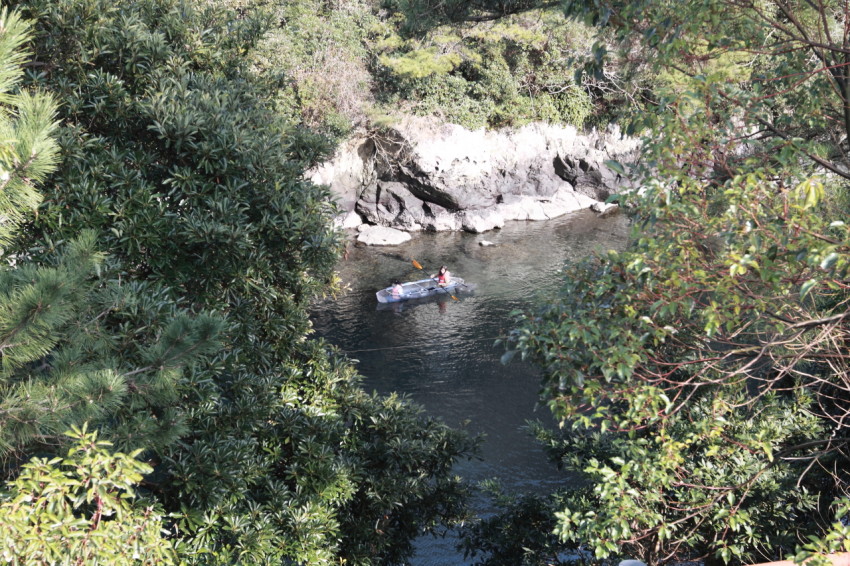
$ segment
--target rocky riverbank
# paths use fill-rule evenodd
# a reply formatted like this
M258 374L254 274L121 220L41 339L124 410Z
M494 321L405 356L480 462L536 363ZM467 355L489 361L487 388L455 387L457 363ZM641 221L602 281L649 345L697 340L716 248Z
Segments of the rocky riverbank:
M604 164L608 159L630 164L638 157L638 141L623 136L615 129L604 132L581 133L570 127L535 124L500 131L470 130L431 118L409 117L394 126L354 138L342 146L334 158L311 172L312 181L330 186L345 212L338 221L345 228L360 228L359 240L374 244L400 243L409 237L409 232L459 230L478 233L502 227L507 220L545 220L590 207L602 213L610 212L610 205L604 205L605 199L629 185L627 180Z

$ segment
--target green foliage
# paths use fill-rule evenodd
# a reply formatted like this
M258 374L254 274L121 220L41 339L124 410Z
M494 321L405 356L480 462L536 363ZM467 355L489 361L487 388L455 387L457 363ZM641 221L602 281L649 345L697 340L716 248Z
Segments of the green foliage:
M762 553L793 550L800 522L806 522L819 503L817 495L798 485L800 469L791 462L791 455L799 452L790 446L818 443L824 430L808 409L811 399L778 400L769 398L757 411L733 409L729 399L713 393L693 401L675 417L640 431L608 431L597 435L573 434L560 437L540 430L540 437L568 468L583 472L593 488L568 494L555 516L559 523L556 530L564 541L590 546L598 558L613 555L636 556L657 563L689 556L716 556L723 561L752 562ZM747 395L740 393L730 400L745 404Z
M0 226L0 246L7 246L26 214L34 209L40 201L40 196L35 189L35 185L43 180L55 165L57 146L51 135L55 127L54 119L55 104L52 98L43 94L15 93L21 79L20 67L28 55L22 48L30 36L30 26L22 20L17 12L10 13L6 7L0 9L0 19L3 23L0 33L0 102L2 109L0 116L0 187L0 210L4 218Z
M796 563L819 564L818 559L822 562L825 555L850 552L850 527L847 520L850 512L850 500L844 497L833 502L832 514L834 521L827 533L823 536L813 536L793 558Z
M34 442L51 442L71 423L80 423L114 407L118 398L126 393L127 384L109 368L83 368L71 372L63 366L68 352L58 346L78 312L81 302L86 296L86 280L99 262L93 249L94 239L89 233L86 238L76 241L55 267L36 267L30 264L15 269L5 268L0 275L0 344L3 350L1 381L3 389L0 435L0 455L5 461L16 451ZM57 372L51 372L46 360L49 355L58 357ZM74 363L80 359L74 355Z
M44 459L36 458L24 466L17 478L7 484L7 491L0 493L0 556L6 562L23 565L119 564L176 564L177 560L172 544L164 536L164 518L161 510L138 499L134 489L151 470L150 466L137 460L139 450L131 454L113 453L108 450L110 443L99 440L85 428L72 430L68 435L73 442L65 458Z
M304 0L297 2L271 2L268 7L273 25L249 54L253 72L266 80L271 79L277 90L276 103L280 112L291 125L303 124L336 139L340 139L364 121L366 111L371 105L371 80L367 68L368 54L364 47L365 38L370 29L379 25L368 2L353 0L335 6L316 0Z
M489 117L493 114L494 104L492 100L484 99L478 99L469 95L470 83L461 77L450 75L441 75L422 80L412 81L408 83L410 89L406 96L418 101L416 112L426 115L439 115L449 122L460 124L471 129L477 129L487 126Z
M444 74L452 71L461 63L461 56L456 53L440 54L435 47L407 52L395 58L384 56L379 58L380 63L388 68L394 73L404 78L420 79L437 74Z
M711 554L726 562L791 552L797 538L820 532L815 501L828 501L847 486L846 466L842 449L843 423L848 401L841 392L847 376L840 345L847 333L845 313L848 236L845 226L819 214L819 184L807 179L795 185L790 169L781 174L763 169L717 187L680 175L676 184L649 184L635 201L642 219L638 241L627 253L613 253L572 273L559 297L543 313L528 315L511 339L522 354L544 368L549 406L576 431L550 442L567 458L565 463L594 481L593 491L568 504L558 516L563 539L590 544L600 558L621 553L639 555L652 562ZM670 152L679 152L676 136L669 131L666 139Z
M407 27L411 31L419 31L426 30L446 21L453 22L472 22L489 21L543 8L553 8L558 6L561 2L544 0L474 0L470 1L454 0L400 0L394 3L406 16Z
M481 23L471 27L437 27L423 37L402 39L397 29L388 26L372 38L372 49L379 54L373 71L379 78L383 98L389 101L399 98L416 113L441 115L447 120L473 128L518 125L534 120L583 126L590 116L591 104L588 92L572 82L571 56L584 49L582 31L562 19L557 12L541 10L527 15L510 18L494 23Z
M103 315L132 300L132 291L109 277L103 254L96 251L95 233L78 229L67 234L67 243L59 247L48 241L41 252L24 251L14 254L13 231L30 208L40 200L34 184L44 178L57 162L57 145L50 135L56 128L52 98L43 94L3 94L6 105L0 123L4 138L0 151L6 167L4 198L0 205L3 216L7 261L0 269L0 459L3 478L15 474L21 462L34 453L53 454L64 441L62 431L89 421L97 426L126 427L136 434L163 428L150 416L152 408L164 409L175 401L175 370L214 345L218 325L206 316L190 320L185 314L136 330L132 347L114 341ZM13 63L2 67L2 83L9 88L18 84L21 74L17 52L30 32L16 13L2 12L0 61ZM166 422L172 442L180 427L169 418ZM119 350L123 355L122 362L116 360Z
M410 14L419 9L407 3L388 3L380 8L364 0L348 0L336 3L307 0L295 2L239 2L228 0L207 0L204 4L232 10L241 18L250 17L256 28L266 32L251 40L247 53L252 77L269 85L277 112L290 127L307 126L337 141L357 127L369 126L371 116L403 112L443 115L445 119L472 127L518 125L534 120L569 123L581 127L589 121L593 106L589 89L572 81L574 55L585 52L588 35L586 28L564 20L556 9L528 11L533 4L527 1L517 16L498 22L483 20L473 25L446 25L411 35ZM418 25L432 20L419 18Z
M36 219L27 225L13 251L42 262L56 261L55 243L71 239L85 227L97 235L97 247L109 254L96 283L56 348L68 344L55 359L64 370L80 368L74 355L125 380L101 407L95 423L120 449L143 448L155 467L145 484L174 521L173 537L181 562L204 564L328 563L401 563L410 553L413 536L463 517L465 489L450 473L452 462L473 452L473 441L424 416L407 402L368 396L359 389L357 373L324 345L309 340L308 303L328 288L340 243L330 223L335 210L327 189L304 181L304 170L328 154L327 139L280 117L277 81L256 74L243 57L258 46L263 13L244 18L239 12L198 11L178 0L145 0L127 4L96 0L31 0L20 4L38 23L30 83L59 98L61 160ZM85 341L73 342L87 321L96 323ZM56 392L59 401L71 398L67 391Z
M729 564L793 554L800 540L813 540L807 551L840 550L845 539L838 508L828 505L847 492L846 419L850 406L846 349L850 236L846 223L846 156L839 141L847 136L845 76L825 69L843 67L843 43L834 41L835 13L803 3L768 2L754 5L710 0L694 3L633 2L567 3L568 13L606 28L586 70L604 78L618 48L636 64L660 74L649 105L631 123L636 131L647 127L645 168L627 173L642 179L641 190L618 197L635 214L635 242L625 253L610 253L570 272L558 297L542 311L524 314L508 346L545 370L544 396L565 427L563 435L540 431L560 463L586 476L592 487L569 496L557 517L561 540L588 545L597 557L640 556L651 563L703 558Z
M483 555L483 559L475 562L476 566L548 566L574 563L577 556L572 547L560 542L555 532L556 522L555 513L563 502L557 494L543 497L529 494L517 495L505 494L495 481L486 481L482 487L490 496L499 512L487 517L478 519L465 526L461 532L462 539L461 546L467 558Z

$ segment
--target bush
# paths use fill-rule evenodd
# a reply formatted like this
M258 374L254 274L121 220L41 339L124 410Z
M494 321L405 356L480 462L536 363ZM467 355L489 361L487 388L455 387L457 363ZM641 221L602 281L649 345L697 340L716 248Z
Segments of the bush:
M463 28L446 26L435 29L421 37L405 38L398 29L388 25L370 39L370 48L380 55L372 59L371 70L379 87L378 101L386 107L401 105L419 114L433 114L470 128L512 126L534 121L568 124L581 128L588 122L594 108L590 95L571 80L574 69L569 65L572 55L585 48L575 27L555 11L537 11L525 16L515 16L496 23L485 23Z

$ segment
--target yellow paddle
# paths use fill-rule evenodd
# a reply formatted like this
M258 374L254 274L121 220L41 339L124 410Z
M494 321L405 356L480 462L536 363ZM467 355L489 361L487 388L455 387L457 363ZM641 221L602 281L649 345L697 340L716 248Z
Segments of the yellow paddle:
M423 268L421 264L419 262L414 259L413 258L411 262L414 267L415 267L420 270L424 269ZM460 300L447 289L443 289L453 300L458 301Z

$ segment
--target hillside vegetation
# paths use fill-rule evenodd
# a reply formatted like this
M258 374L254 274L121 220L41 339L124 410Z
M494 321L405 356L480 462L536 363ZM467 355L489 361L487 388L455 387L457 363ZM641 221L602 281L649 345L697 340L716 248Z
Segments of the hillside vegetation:
M410 26L399 3L356 0L329 2L306 0L269 6L275 25L251 53L253 71L280 80L278 109L294 123L303 123L338 138L354 127L379 127L406 113L433 115L471 128L512 126L534 121L572 124L581 128L607 119L605 104L612 103L598 93L592 97L587 86L574 83L575 58L585 56L592 41L587 27L566 21L560 11L552 9L536 10L494 22L482 22L475 25L444 25L423 29Z

